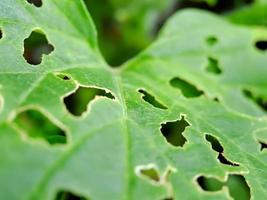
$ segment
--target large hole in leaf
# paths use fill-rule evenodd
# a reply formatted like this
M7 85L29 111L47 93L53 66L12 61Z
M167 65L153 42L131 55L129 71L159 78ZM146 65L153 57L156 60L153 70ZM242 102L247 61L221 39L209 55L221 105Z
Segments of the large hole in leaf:
M182 147L186 141L186 139L182 134L187 126L191 125L186 121L184 116L181 116L181 119L171 122L167 122L163 124L161 124L161 131L163 135L169 143L175 146L180 146Z
M18 114L14 121L17 126L32 138L39 138L43 139L49 143L52 144L65 144L67 141L66 133L60 128L49 120L46 116L40 112L36 110L32 109L21 112L22 113Z
M46 37L41 31L37 30L33 31L32 31L29 37L24 40L24 51L23 55L25 59L29 64L36 65L40 64L42 62L42 58L43 54L46 54L47 55L51 53L54 49L54 48L48 41Z
M73 193L68 191L59 191L56 196L55 200L89 200L89 199Z
M140 92L142 95L143 100L144 100L150 104L157 108L163 109L167 109L167 107L163 105L163 104L158 101L157 100L156 98L144 90L141 89L137 91Z
M260 50L262 51L266 51L267 49L267 40L260 40L256 42L255 43L255 47Z
M235 166L239 166L239 164L232 162L225 158L225 157L223 153L224 150L222 146L218 140L214 137L211 135L206 134L205 137L205 138L211 145L211 146L214 151L218 152L218 156L217 158L220 162L221 163L226 165Z
M250 199L250 189L243 175L238 175L232 174L234 175L229 175L228 178L226 182L222 182L217 179L201 176L197 178L197 182L200 187L205 191L209 191L212 192L221 190L223 186L227 186L231 197L236 200L246 200Z
M249 99L256 103L262 110L267 111L267 100L261 97L254 94L249 90L248 89L244 89L243 92L244 95Z
M193 85L188 82L177 77L176 77L170 80L171 87L172 86L181 90L182 94L186 97L190 98L194 97L198 97L202 95L203 93L203 92L199 90Z
M90 87L79 87L75 92L64 98L64 102L66 106L66 107L69 111L71 113L76 116L80 116L87 110L87 106L89 103L91 101L97 97L97 96L101 96L106 97L111 99L115 99L115 97L109 92L107 92L103 89L94 88Z
M222 72L222 70L220 69L218 60L214 58L210 57L208 57L208 64L206 68L207 72L215 74L221 74Z
M37 7L41 7L42 5L42 0L27 0L28 3L32 4Z

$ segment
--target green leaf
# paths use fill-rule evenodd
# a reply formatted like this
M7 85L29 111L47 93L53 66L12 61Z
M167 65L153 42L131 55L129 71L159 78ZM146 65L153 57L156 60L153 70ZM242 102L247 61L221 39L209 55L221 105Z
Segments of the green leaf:
M45 0L40 7L22 0L1 0L0 5L0 26L2 33L0 43L0 199L18 200L23 199L60 199L64 198L97 199L191 199L223 199L238 198L231 178L234 174L242 178L242 199L266 199L267 171L267 154L262 145L267 143L267 121L264 101L267 97L267 84L266 51L256 48L255 43L266 38L266 29L242 27L227 22L212 14L197 10L187 10L179 12L168 21L155 42L138 56L116 70L107 65L98 50L96 31L89 15L82 1L57 0ZM40 31L55 49L47 55L43 55L40 64L30 65L23 56L25 39L29 37L33 31ZM94 88L102 91L92 101L91 96L96 94L88 94L89 105L80 116L73 114L65 104L65 99L79 90L78 88ZM224 186L221 190L214 192L204 191L198 181L200 176L218 179ZM183 140L184 145L176 145L182 141L170 141L166 133L161 132L165 124L173 125L169 134L178 134ZM209 58L216 58L216 65L222 73L212 73L208 70ZM40 115L22 115L33 109ZM179 80L179 84L170 84L173 79ZM44 125L34 123L41 118ZM217 38L211 45L208 38ZM66 134L58 134L54 131L59 129ZM53 138L46 139L44 131ZM143 98L145 94L149 94L149 98ZM177 133L173 130L176 126Z

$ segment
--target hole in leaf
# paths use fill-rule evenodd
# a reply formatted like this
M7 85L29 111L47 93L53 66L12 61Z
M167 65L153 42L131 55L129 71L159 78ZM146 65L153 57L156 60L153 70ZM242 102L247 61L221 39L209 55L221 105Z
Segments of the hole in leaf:
M219 142L216 138L210 135L206 134L205 137L208 142L210 142L211 145L213 150L219 152L219 153L223 153L224 149L223 148Z
M238 175L232 174L234 175L229 175L228 178L226 182L222 182L216 179L217 178L212 178L201 176L197 178L197 182L200 187L205 191L208 191L213 192L221 190L223 186L227 186L231 197L236 200L245 200L250 199L250 189L243 175Z
M106 97L111 99L115 99L115 97L109 92L104 91L106 90L96 88L88 87L79 87L75 92L64 98L64 102L66 106L66 107L69 111L71 113L76 116L80 116L85 112L90 101L91 101L97 97L97 96L101 96Z
M267 149L267 144L263 142L259 141L259 142L261 146L260 147L260 151L264 151L262 150Z
M36 110L31 109L22 112L18 114L14 121L16 125L26 133L27 133L29 137L34 138L41 138L47 141L48 143L53 144L66 144L67 140L65 132L60 128L53 123L45 116L40 112Z
M70 80L71 78L71 77L65 74L61 73L56 73L55 75L61 79L64 80Z
M259 96L254 95L250 90L244 89L243 92L244 95L251 100L257 104L262 110L267 111L267 100L266 100Z
M151 166L152 167L140 169L140 173L144 176L148 178L153 181L158 182L160 181L160 177L157 170L153 167Z
M214 36L210 36L206 38L206 43L210 46L214 46L218 41L218 39Z
M262 51L266 51L267 49L267 41L265 40L259 40L261 41L257 41L255 44L255 47L260 50Z
M209 72L215 74L221 74L222 72L222 71L219 66L218 61L217 59L210 57L208 59L208 64L206 68L207 72Z
M47 39L45 35L41 32L36 30L37 31L32 31L29 37L24 40L24 51L23 55L25 59L29 64L36 65L40 64L42 61L42 55L45 54L47 55L51 53L54 49L54 47L50 44L49 44Z
M1 28L0 29L0 39L2 39L3 34Z
M218 191L222 189L223 183L214 178L204 177L205 176L201 176L197 178L197 182L198 184L203 190L208 191Z
M90 200L86 198L72 193L68 191L61 191L59 192L58 192L56 197L55 200Z
M186 139L182 134L187 126L190 126L190 124L186 121L184 116L181 116L181 119L178 120L173 122L169 122L162 124L161 125L161 131L163 135L169 143L175 146L180 146L182 147L186 141Z
M223 153L224 150L222 146L218 140L214 137L211 135L206 134L205 137L206 140L210 143L213 150L217 152L218 152L218 156L217 158L220 162L220 163L232 166L239 166L239 164L235 163L232 162L225 158L224 154Z
M167 109L168 108L156 100L156 98L144 90L140 89L140 90L137 91L140 92L142 95L143 100L147 102L157 108L163 109Z
M199 90L193 85L184 80L181 79L177 77L176 77L170 80L171 87L172 86L181 90L182 94L186 97L190 98L194 97L198 97L202 95L203 93L203 92Z
M42 5L42 0L27 0L28 3L32 4L37 7L41 7Z

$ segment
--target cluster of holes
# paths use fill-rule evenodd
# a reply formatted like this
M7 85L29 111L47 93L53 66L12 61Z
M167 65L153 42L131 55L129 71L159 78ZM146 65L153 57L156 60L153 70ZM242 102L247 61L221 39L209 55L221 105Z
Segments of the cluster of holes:
M46 141L50 144L52 145L57 144L66 144L67 142L67 137L65 131L64 131L53 123L42 113L37 110L33 109L29 109L22 112L17 115L14 121L14 123L30 137L33 138L38 139L36 138L42 139Z
M200 186L202 190L211 192L215 192L221 190L223 186L227 186L230 194L233 199L238 200L244 200L248 199L249 200L251 195L250 193L250 189L244 177L245 176L234 174L229 174L228 177L227 181L223 182L220 181L214 178L210 178L203 176L198 177L197 180L198 185Z
M105 89L101 89L90 87L83 87L81 86L75 91L71 94L65 97L64 99L64 103L68 111L75 116L81 116L87 109L88 104L94 99L99 96L106 97L111 99L115 99L115 98L111 93L104 90Z
M63 191L59 191L56 196L55 200L89 200L89 199L73 193L69 191L65 191L65 190Z
M250 90L246 89L244 89L243 92L244 95L251 100L257 104L262 110L267 111L267 100L266 100L261 97L254 95Z
M170 80L170 84L172 87L177 88L181 91L184 96L188 98L198 97L202 95L203 93L203 91L198 90L195 86L184 80L178 77L176 77Z
M37 7L41 7L42 5L42 0L27 0L27 2Z
M138 92L142 94L142 96L143 100L147 102L153 106L160 109L167 109L167 107L161 103L152 95L146 91L142 89L138 90Z
M29 64L36 65L40 64L42 61L42 55L45 54L47 55L54 51L54 47L48 41L45 35L42 31L38 30L34 30L36 31L32 31L29 37L24 40L24 51L23 55L25 59Z
M191 125L185 120L185 116L182 115L181 118L175 121L172 121L161 124L161 129L160 129L163 136L166 138L167 142L174 146L178 146L182 147L185 143L187 141L185 137L184 138L183 133L187 127Z
M239 164L232 162L225 158L224 153L223 155L224 151L224 150L222 146L218 140L214 137L212 135L206 134L205 137L206 140L210 143L213 150L217 152L218 152L218 156L217 158L220 162L221 163L226 165L235 166L239 166Z

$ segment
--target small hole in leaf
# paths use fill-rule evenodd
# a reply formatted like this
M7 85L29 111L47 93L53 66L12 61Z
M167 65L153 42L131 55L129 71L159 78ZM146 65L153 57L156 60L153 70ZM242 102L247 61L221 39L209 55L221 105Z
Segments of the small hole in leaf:
M210 143L213 150L217 152L218 152L218 156L217 158L220 162L220 163L232 166L239 166L239 164L235 163L232 162L225 158L224 154L223 153L224 150L222 146L218 140L214 137L211 135L206 134L205 137L206 140Z
M158 102L156 98L147 92L141 89L137 91L140 92L142 95L143 100L147 102L157 108L163 109L167 109L167 107L162 104L159 102Z
M42 32L38 31L33 31L28 38L24 40L24 51L23 55L25 59L29 64L36 65L40 64L42 61L42 55L45 54L47 55L51 53L54 49L54 47L50 44L49 43L46 37Z
M203 93L203 92L199 90L193 85L184 80L181 79L177 77L176 77L170 80L171 87L172 85L175 89L176 88L180 89L182 93L184 96L189 98L201 96Z
M266 51L267 49L267 40L259 40L261 41L257 41L255 44L255 47L260 50L262 51Z
M262 110L267 111L267 100L259 96L257 96L250 91L251 90L244 89L243 92L244 95L249 99L256 103Z
M56 73L56 76L63 80L71 80L71 77L65 74L61 73Z
M190 124L186 121L184 116L181 116L181 119L177 120L178 121L169 122L162 124L161 125L161 131L163 135L169 143L175 146L180 146L182 147L186 141L186 139L182 134L187 126L190 126Z
M215 74L221 74L222 72L222 71L219 66L218 61L217 59L210 57L208 59L208 64L206 68L207 72Z
M0 39L2 39L3 34L1 28L0 29Z
M147 168L140 169L140 174L141 174L146 177L153 181L158 182L160 181L160 177L157 170L155 168L151 167Z
M59 191L56 196L55 200L89 200L89 199L73 193L68 191Z
M214 178L207 177L201 176L197 178L197 182L200 187L205 191L213 192L221 190L223 186L224 186L228 187L229 193L232 198L236 200L249 200L251 195L250 193L250 189L244 177L245 176L239 175L234 174L232 175L228 175L228 178L226 182L219 181L218 179Z
M210 46L214 46L218 41L218 39L214 36L210 36L206 38L206 43Z
M264 151L262 150L267 149L267 143L259 141L260 145L260 151Z
M115 97L109 92L107 92L103 89L94 88L90 87L79 87L75 92L64 98L64 102L66 106L66 107L69 111L71 113L76 116L80 116L87 110L87 106L89 103L91 101L97 97L97 96L101 96L106 97L111 99L115 99Z
M65 144L67 141L66 135L64 131L53 123L45 116L40 112L36 110L30 109L32 110L27 110L22 112L16 117L14 121L16 125L26 133L27 133L29 137L34 138L41 138L47 141L48 143L53 144Z
M42 5L42 0L27 0L28 3L32 4L37 7L41 7Z

